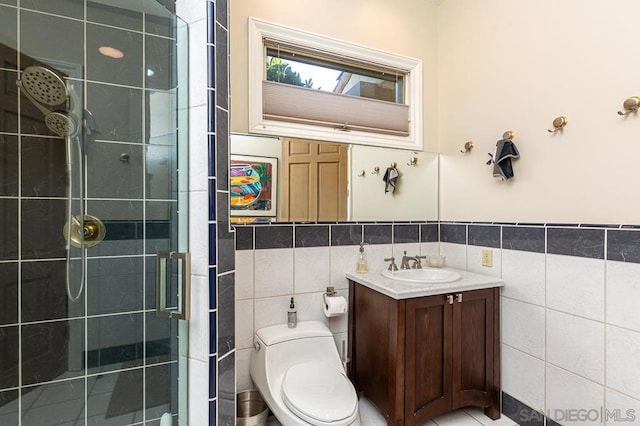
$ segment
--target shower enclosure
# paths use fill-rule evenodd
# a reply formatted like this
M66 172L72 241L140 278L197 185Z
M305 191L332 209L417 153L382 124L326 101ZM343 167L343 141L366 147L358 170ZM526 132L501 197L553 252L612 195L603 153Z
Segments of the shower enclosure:
M187 234L187 26L176 17L169 0L0 0L0 426L187 425L186 365L189 261Z

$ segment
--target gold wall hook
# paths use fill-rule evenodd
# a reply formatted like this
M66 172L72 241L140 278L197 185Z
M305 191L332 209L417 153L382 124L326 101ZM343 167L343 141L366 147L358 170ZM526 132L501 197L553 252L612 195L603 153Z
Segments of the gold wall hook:
M380 168L379 166L375 166L372 172L370 173L373 174L378 175L380 172Z
M555 133L562 130L567 125L568 121L567 117L565 116L560 116L558 117L557 117L553 120L552 124L554 128L553 130L549 129L546 130L551 133Z
M515 138L515 133L511 130L509 130L503 133L503 139L508 140L513 140L514 136Z
M474 145L473 141L467 141L464 145L464 150L460 150L461 153L463 154L467 154L471 152L475 145Z
M396 162L392 162L390 166L390 167L395 168L397 168L397 164Z
M624 112L622 111L617 111L618 115L624 116L633 113L637 112L640 106L640 97L636 96L634 96L629 98L624 101L623 106Z
M417 166L418 162L418 158L416 157L411 157L409 163L406 164L409 166Z
M366 171L365 170L361 170L357 175L359 177L364 177L366 175Z

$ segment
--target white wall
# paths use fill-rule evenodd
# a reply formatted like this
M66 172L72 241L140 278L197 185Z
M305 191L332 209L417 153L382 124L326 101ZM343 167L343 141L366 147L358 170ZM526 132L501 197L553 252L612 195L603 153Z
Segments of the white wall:
M355 221L396 220L438 220L438 195L437 191L438 171L438 154L421 152L417 153L411 151L353 145L350 151L350 197L351 219ZM394 193L385 193L385 185L383 178L386 170L393 162L397 163L397 167L400 173ZM406 165L413 156L419 160L415 166ZM378 175L372 173L377 165L380 169ZM359 176L363 170L365 176Z
M446 0L439 6L439 137L441 153L441 220L470 220L590 223L637 223L640 199L637 187L637 146L640 123L638 115L622 118L616 114L626 98L640 93L640 83L636 71L640 66L635 30L640 12L640 2L633 0L519 0ZM507 183L492 177L487 155L508 128L516 132L514 140L522 157L514 163L515 178ZM568 115L569 124L561 135L548 133L552 120L559 115ZM477 145L470 156L463 156L458 152L469 138Z
M245 0L230 2L231 100L231 131L241 133L248 133L248 80L247 71L248 30L247 21L250 16L377 49L423 60L424 143L424 150L437 152L437 84L436 47L437 35L436 6L434 1L416 0L403 1L397 0L310 0L303 2L292 0Z

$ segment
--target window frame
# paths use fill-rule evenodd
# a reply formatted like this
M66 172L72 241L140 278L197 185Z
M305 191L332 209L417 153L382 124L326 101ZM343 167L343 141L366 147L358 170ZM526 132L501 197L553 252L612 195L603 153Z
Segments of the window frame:
M423 150L422 60L403 56L367 47L261 20L253 17L249 17L248 60L249 132L261 134L320 140L415 150ZM328 127L284 121L271 120L263 118L263 100L262 83L266 76L264 39L275 40L315 50L344 56L367 63L374 63L387 68L400 69L407 72L405 80L405 103L409 108L409 136L401 136L355 130L345 131Z

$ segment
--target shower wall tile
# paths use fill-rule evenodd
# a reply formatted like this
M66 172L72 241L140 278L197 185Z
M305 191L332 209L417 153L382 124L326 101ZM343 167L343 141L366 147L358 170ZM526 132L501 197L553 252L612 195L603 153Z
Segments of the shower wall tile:
M229 128L229 113L221 108L216 108L215 119L215 124L218 128L208 131L216 131L217 144L216 159L217 164L216 173L218 190L229 190L229 155L228 140L224 135L228 134Z
M167 9L155 8L153 11L149 10L145 10L145 29L147 33L165 37L175 37L174 31L176 26L176 20L169 11L167 5ZM171 0L160 0L167 4L171 4ZM175 9L175 4L170 7Z
M78 303L69 305L67 294L64 259L59 261L23 262L21 268L21 302L22 322L26 322L59 319L82 316L84 312L84 304L81 298ZM73 262L71 266L70 292L75 296L80 290L80 267L79 262Z
M145 38L145 67L144 74L146 78L146 87L151 89L168 90L176 87L177 83L176 79L177 75L171 63L176 54L176 43L174 39L169 39L161 37L156 37L147 35Z
M20 415L18 402L19 393L16 389L11 391L0 391L0 424L11 426L19 426L19 419Z
M4 4L9 5L16 6L17 2L17 0L0 0L0 4Z
M0 327L0 347L3 348L2 353L2 357L0 360L0 389L5 389L17 387L19 383L19 341L19 337L18 326L12 326L8 327ZM0 420L2 417L2 398L0 395Z
M78 19L83 19L84 11L84 0L58 0L54 3L49 0L21 0L21 7L26 9L55 14L66 17L70 17Z
M65 241L63 237L63 227L66 222L65 211L65 205L66 201L61 199L55 200L46 200L24 199L21 201L22 207L21 227L22 233L22 255L23 259L32 259L61 258L65 256Z
M77 78L83 78L84 50L84 30L82 22L50 15L23 10L20 14L20 33L21 67L36 65L45 65L54 69L58 68L61 64L65 64L64 70L58 70L67 76ZM38 3L38 8L46 4L55 7L52 2L42 1Z
M143 117L142 112L143 92L139 89L129 88L96 83L88 83L86 96L87 108L93 115L100 133L97 139L104 140L124 142L143 143Z
M23 197L65 197L67 182L65 162L66 141L62 139L26 137L22 137L20 158L21 164L21 193ZM77 180L73 184L78 185Z
M92 171L87 174L87 196L93 198L113 198L140 199L143 195L143 166L144 160L143 149L140 145L128 144L116 144L97 142L89 146L87 157L87 168Z
M18 73L13 71L0 70L0 132L17 133L18 129L18 89L15 83L18 77ZM17 147L17 138L2 135L0 142L2 145L2 164L8 163L13 159L17 162L17 152L12 154L11 146L12 142ZM6 58L4 45L0 44L0 67L11 67L10 59ZM2 8L0 8L0 13L2 12Z
M87 24L86 29L87 59L87 79L94 81L130 86L141 87L144 75L143 68L143 60L145 56L143 50L143 38L139 33L91 24ZM109 57L99 52L100 47L112 47L122 52L123 56L119 58Z
M178 363L171 363L163 365L150 367L146 369L145 382L145 414L147 419L155 419L159 418L166 412L172 412L172 407L178 407L177 400L178 396L177 392L168 392L167 389L178 389L178 383L177 375L178 371ZM174 419L174 424L178 423Z
M18 199L10 199L0 198L0 222L4 225L0 232L0 260L14 260L18 258Z
M141 366L143 362L143 314L126 314L98 317L91 317L87 319L87 331L88 367L90 373L118 370L124 367L132 367Z
M51 381L57 379L81 376L85 374L84 365L84 348L85 325L82 319L29 324L21 326L22 352L22 385L24 386Z
M17 51L11 46L17 46L17 14L16 9L4 6L0 6L0 35L2 38L3 42L0 46L0 68L17 69ZM0 4L3 3L1 0Z
M640 286L638 282L640 275L640 264L628 262L624 262L608 261L606 265L606 323L640 332L640 311L637 303L640 298Z
M14 324L18 322L18 263L0 263L0 325Z
M90 393L87 399L87 410L88 424L94 425L119 424L127 424L134 421L137 413L142 413L143 407L143 369L134 369L127 371L105 375L98 379L90 378L88 384L91 385L93 381L110 380L115 380L115 387L119 392L112 396L112 393Z
M171 338L172 335L176 335L178 328L178 320L172 319L169 320L164 317L160 317L154 312L147 312L145 315L145 356L147 365L179 360L178 359L178 342Z
M133 10L129 10L112 6L94 1L88 1L86 7L87 21L97 23L139 31L143 31L143 17L142 13Z
M87 307L87 314L92 315L142 310L143 304L144 257L125 257L123 258L115 258L89 259L87 263L87 281L86 285Z
M83 412L85 406L84 391L84 379L76 379L61 382L48 384L39 386L41 392L39 396L32 405L22 405L22 426L42 425L42 419L51 419L60 424L67 424L71 421L75 421ZM22 395L24 399L34 388L23 388Z

